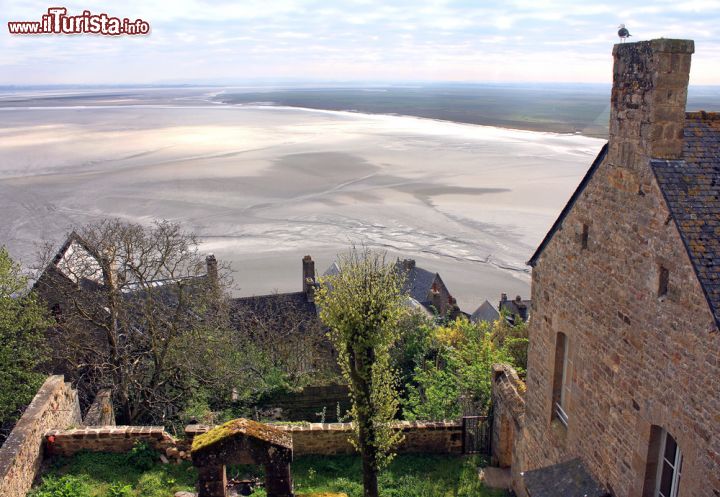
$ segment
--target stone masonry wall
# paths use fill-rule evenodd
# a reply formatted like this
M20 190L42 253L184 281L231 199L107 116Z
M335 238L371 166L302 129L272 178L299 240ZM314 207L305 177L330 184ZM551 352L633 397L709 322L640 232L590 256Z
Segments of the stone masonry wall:
M503 467L510 467L512 463L514 441L521 432L524 421L525 402L523 397L526 390L525 385L519 378L516 371L510 366L505 364L497 364L493 366L492 387L493 420L491 445L492 451L491 464Z
M86 426L115 426L115 418L112 400L112 391L109 389L104 389L97 393L94 400L85 416L83 423Z
M41 463L43 455L43 434L49 430L57 428L66 428L73 425L81 425L81 416L77 393L61 376L51 376L44 383L0 450L0 495L4 497L23 497L30 488Z
M528 365L525 423L515 454L513 474L580 456L590 471L617 497L642 496L652 426L664 427L677 441L684 458L679 497L719 497L720 490L720 335L685 249L648 164L647 150L662 150L661 146L647 141L662 140L667 129L672 143L677 123L662 121L677 117L673 108L664 113L642 110L643 102L657 102L659 91L672 102L684 94L687 78L672 72L688 68L692 42L668 41L665 45L646 42L616 48L616 86L613 91L610 152L541 255L532 273L532 316ZM567 429L551 415L556 335L560 331L568 338L568 393L564 404L569 420ZM659 265L670 270L668 295L658 298ZM650 71L652 77L637 76L651 94L642 94L638 85L622 83L623 78L633 80L632 70ZM590 227L587 248L582 249L581 236L584 224ZM624 139L614 142L611 134L621 127L627 130ZM682 53L657 52L664 46ZM649 57L640 65L637 56ZM648 56L646 48L657 49Z
M49 455L71 456L81 451L126 453L131 450L136 442L146 442L151 446L161 452L165 452L169 447L175 447L177 443L175 439L165 431L163 427L151 426L99 426L97 427L84 427L65 430L50 430L45 433L47 451Z
M399 422L394 425L403 432L405 439L398 448L398 453L425 453L458 454L462 453L462 424L455 422ZM277 425L282 429L289 431L293 439L293 449L295 455L325 455L350 454L356 452L349 440L351 429L350 423L310 423L301 425ZM200 425L191 425L186 428L186 435L190 440L198 434L208 431L211 427Z

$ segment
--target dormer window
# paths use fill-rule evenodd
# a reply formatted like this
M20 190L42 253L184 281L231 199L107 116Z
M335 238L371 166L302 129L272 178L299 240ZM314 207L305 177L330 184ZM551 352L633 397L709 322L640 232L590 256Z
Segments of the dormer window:
M661 265L659 268L659 276L658 293L658 297L661 298L666 297L668 293L669 277L669 270Z

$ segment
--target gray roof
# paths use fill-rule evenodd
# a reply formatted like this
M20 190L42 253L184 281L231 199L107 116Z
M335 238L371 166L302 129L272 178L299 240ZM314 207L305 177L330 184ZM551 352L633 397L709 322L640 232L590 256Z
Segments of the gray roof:
M677 227L717 324L720 326L720 113L695 112L687 114L684 132L684 146L683 161L651 160L651 166L669 209L671 215Z
M424 305L429 304L428 296L432 289L432 286L436 278L441 279L438 274L416 266L413 260L398 260L395 265L401 270L406 271L406 278L404 283L403 290L414 300ZM337 262L333 262L323 274L323 276L332 276L337 275L340 271Z
M440 276L437 274L416 266L414 266L408 270L404 286L404 290L414 299L421 303L428 303L428 294L431 292L433 283ZM402 261L398 261L398 267L402 268Z
M265 295L235 298L230 300L230 319L234 328L241 329L248 324L246 319L261 320L274 320L280 323L289 316L294 316L294 319L309 321L319 320L316 305L312 302L308 302L306 294L302 292L291 292L289 293L277 293Z
M514 316L519 316L524 321L528 321L529 313L531 306L531 300L524 300L519 298L519 296L513 300L501 300L499 303L499 311L505 310L510 314L509 319L514 324Z
M473 322L479 322L483 321L492 322L496 321L500 317L499 313L488 300L485 300L472 314L469 319Z
M530 471L525 472L523 476L526 488L530 497L606 497L610 495L594 478L587 470L580 459L576 458L562 463Z

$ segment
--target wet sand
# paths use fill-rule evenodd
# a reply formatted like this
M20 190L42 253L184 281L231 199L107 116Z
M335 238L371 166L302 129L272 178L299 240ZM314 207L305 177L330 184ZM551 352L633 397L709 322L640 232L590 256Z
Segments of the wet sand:
M465 311L471 311L486 298L496 304L500 293L528 295L529 286L528 260L604 142L589 137L512 130L407 117L269 107L213 105L175 105L105 106L55 108L0 108L0 243L6 244L14 257L28 265L33 259L34 244L45 237L59 243L70 227L110 215L144 223L160 217L178 221L203 236L203 249L232 262L239 295L300 290L300 257L312 254L321 273L337 254L353 242L388 251L391 257L415 258L422 267L439 272Z

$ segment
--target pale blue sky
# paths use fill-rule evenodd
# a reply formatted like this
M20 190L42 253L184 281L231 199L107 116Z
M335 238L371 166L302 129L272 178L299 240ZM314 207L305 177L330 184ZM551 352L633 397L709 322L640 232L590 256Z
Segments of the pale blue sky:
M63 2L0 0L0 84L91 84L189 82L239 83L262 80L358 81L504 81L609 82L611 78L611 52L619 23L626 23L635 41L658 37L695 39L691 84L720 84L720 0L657 0L650 2L611 0L601 2L516 0L398 0L311 1L289 0L182 0L168 1L130 0L112 3L90 0ZM70 14L80 14L83 10L149 21L152 30L149 36L103 37L95 35L16 36L8 34L7 21L39 20L49 6L57 4L68 8Z

